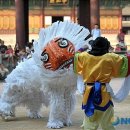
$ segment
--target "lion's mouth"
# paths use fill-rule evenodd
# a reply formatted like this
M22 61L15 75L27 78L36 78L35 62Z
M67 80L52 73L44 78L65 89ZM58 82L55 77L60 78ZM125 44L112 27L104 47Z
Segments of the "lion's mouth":
M61 66L57 68L58 70L61 69L68 68L70 65L71 64L73 63L73 58L71 58L67 60L61 65L59 65ZM54 70L51 63L46 63L45 66L46 69Z
M73 63L73 58L70 59L66 61L61 65L60 66L58 69L61 69L68 68L71 63Z

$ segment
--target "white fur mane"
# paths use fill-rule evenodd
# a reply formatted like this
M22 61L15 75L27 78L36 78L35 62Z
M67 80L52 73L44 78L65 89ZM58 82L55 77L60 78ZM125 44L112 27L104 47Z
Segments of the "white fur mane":
M38 41L35 41L34 44L34 50L33 57L36 63L41 66L43 63L42 62L40 59L41 59L41 54L44 48L49 42L55 38L60 37L64 38L70 41L74 46L76 51L82 47L85 47L83 46L87 45L91 38L90 38L86 40L84 39L90 34L89 30L84 27L79 25L79 24L68 21L63 22L59 21L57 21L50 26L46 28L43 28L40 30L39 37ZM56 70L55 72L53 71L47 70L42 66L45 74L49 73L49 76L51 72L52 73L52 77L60 74L61 77L62 73L67 70Z

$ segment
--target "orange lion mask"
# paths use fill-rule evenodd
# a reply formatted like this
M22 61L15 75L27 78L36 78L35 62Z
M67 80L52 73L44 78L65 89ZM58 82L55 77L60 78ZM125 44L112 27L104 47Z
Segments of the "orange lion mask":
M64 38L55 38L49 42L44 49L41 55L42 57L41 59L43 63L43 66L47 69L55 71L55 70L67 68L71 65L69 64L72 64L75 51L75 49L72 43L68 40Z

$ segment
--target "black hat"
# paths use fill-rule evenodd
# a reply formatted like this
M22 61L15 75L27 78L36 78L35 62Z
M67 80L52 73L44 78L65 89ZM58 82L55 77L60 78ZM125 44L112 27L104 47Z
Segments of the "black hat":
M109 52L110 43L106 38L102 37L99 37L97 38L92 42L91 43L92 50L88 52L90 53L89 54L95 55L96 56L100 56L105 54Z

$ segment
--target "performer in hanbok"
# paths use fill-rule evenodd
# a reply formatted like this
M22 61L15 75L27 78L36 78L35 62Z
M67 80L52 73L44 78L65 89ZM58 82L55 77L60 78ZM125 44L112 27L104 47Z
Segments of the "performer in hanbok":
M75 73L79 74L83 80L84 85L85 86L80 89L82 91L83 95L82 109L84 110L85 114L83 125L84 130L97 130L99 125L101 125L102 129L105 130L115 130L114 126L112 124L111 120L114 115L112 97L116 101L121 101L126 98L128 94L130 89L130 85L127 84L130 82L130 79L128 75L130 74L130 64L129 66L130 60L130 56L121 56L113 53L109 53L110 42L105 38L101 37L99 37L91 43L91 47L92 47L91 51L87 52L87 51L82 52L78 52L75 54L74 63L74 69ZM128 76L125 80L125 81L118 93L115 96L109 84L110 80L111 81L112 77L125 77Z

